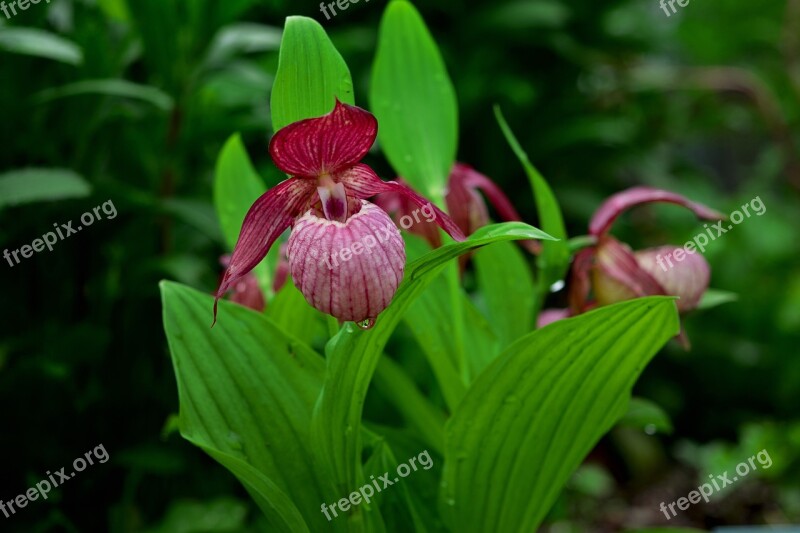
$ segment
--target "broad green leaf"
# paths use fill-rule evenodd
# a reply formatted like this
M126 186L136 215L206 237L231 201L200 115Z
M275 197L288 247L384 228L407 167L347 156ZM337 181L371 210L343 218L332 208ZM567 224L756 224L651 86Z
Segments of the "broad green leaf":
M388 357L382 357L376 369L374 378L376 388L389 399L411 427L417 431L426 444L438 453L443 454L445 414L428 400L420 391L412 380L400 365Z
M71 170L63 169L28 168L24 169L14 170L0 174L0 209L10 206L42 201L50 201L86 197L91 193L91 186L85 179Z
M421 533L427 532L425 523L410 492L406 477L397 481L393 486L394 490L381 492L376 494L376 499L380 504L383 514L386 518L386 531L409 531L412 526L414 532ZM363 431L369 438L365 440L372 453L364 465L365 479L372 475L376 479L389 472L393 481L397 467L400 463L387 442L380 436L369 431ZM417 472L411 472L410 477Z
M643 430L649 433L655 433L656 431L664 433L672 433L673 427L669 417L661 407L649 400L635 397L630 400L627 413L620 421L620 425L628 426Z
M443 200L449 174L456 157L458 129L458 114L456 94L437 46L420 15L411 3L405 0L392 0L386 9L380 26L377 50L373 68L370 91L370 105L380 124L379 134L382 149L396 172L439 205Z
M301 342L285 334L261 313L221 300L217 325L209 329L214 297L171 282L161 282L164 313L164 323L177 379L180 402L180 431L185 438L201 448L236 475L254 498L277 531L321 531L330 529L319 508L327 491L321 471L313 466L310 451L309 423L314 403L321 389L324 363L320 356Z
M508 348L475 381L445 427L445 461L442 489L448 520L455 532L535 531L556 499L568 478L598 441L626 411L631 389L642 369L662 346L680 330L674 298L650 297L601 308L577 317L559 321L525 336Z
M287 276L286 282L267 307L265 312L276 324L283 331L302 340L310 346L323 346L328 341L326 322L326 316L315 308L308 304L303 295L295 286L290 276Z
M72 65L80 65L83 61L83 54L81 48L75 43L50 32L34 28L12 27L0 27L0 51L3 51L49 59Z
M326 347L327 365L324 387L314 411L312 432L316 462L333 474L337 493L346 494L355 489L363 478L360 466L360 452L359 433L362 409L368 387L387 340L411 304L445 267L448 261L472 249L496 242L519 239L551 239L544 232L523 223L506 223L483 227L465 241L446 245L435 250L407 266L404 278L390 307L378 317L376 325L370 331L362 331L353 322L346 323Z
M354 104L353 86L348 67L320 24L311 18L296 16L287 17L280 48L279 62L271 96L272 125L275 131L289 124L306 118L322 116L333 109L336 97L344 103Z
M524 255L514 243L503 243L477 250L473 258L481 297L486 308L486 313L490 323L500 338L503 349L521 336L528 333L534 328L535 288L530 269Z
M107 96L133 99L150 104L163 111L170 111L174 105L172 97L158 88L139 84L121 79L98 79L96 80L85 80L41 91L34 96L34 100L38 102L47 102L68 97L87 95Z
M540 224L543 230L560 240L542 243L542 251L538 258L538 264L540 275L538 282L539 301L536 312L553 284L563 280L569 265L570 256L566 230L558 202L546 181L530 161L527 155L520 145L504 118L498 106L495 106L495 116L507 141L522 165L529 179L533 192Z

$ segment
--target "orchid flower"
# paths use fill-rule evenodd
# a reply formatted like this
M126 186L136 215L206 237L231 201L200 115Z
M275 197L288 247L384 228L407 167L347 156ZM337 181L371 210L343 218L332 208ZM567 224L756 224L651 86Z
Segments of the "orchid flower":
M266 304L263 293L256 278L252 273L248 273L237 281L233 286L230 300L240 305L259 311L264 311ZM230 263L231 255L224 255L219 259L222 266L227 267Z
M454 221L465 235L469 235L489 223L489 214L485 197L504 221L521 221L521 218L506 195L490 178L464 163L456 162L448 178L445 200L448 212ZM441 245L440 233L433 224L413 216L415 206L398 194L389 193L378 196L376 203L392 214L397 223L402 224L404 219L409 220L409 231L426 239L433 248ZM521 243L533 253L538 253L540 247L538 241L528 240ZM398 178L398 182L403 182L402 178Z
M337 99L333 110L324 116L302 120L289 125L276 132L269 145L270 154L276 166L291 177L263 194L248 211L230 262L217 291L214 309L215 321L218 299L260 262L283 231L292 226L287 251L290 272L295 283L310 305L343 321L372 322L390 303L402 278L405 264L405 252L403 240L387 213L365 199L380 193L394 191L418 206L430 206L430 202L405 185L382 181L370 167L360 162L373 144L377 134L377 122L374 116L363 109L342 103ZM431 206L434 219L454 239L463 241L464 235L455 223L441 210Z
M698 218L706 220L720 220L726 218L722 214L708 207L671 192L647 187L635 187L616 194L607 199L594 214L589 225L589 235L595 239L595 244L578 252L574 258L571 270L569 297L569 310L547 310L540 315L539 327L558 319L579 314L598 306L606 305L633 298L654 295L671 295L680 297L677 303L679 312L684 313L696 308L709 283L710 277L710 267L700 253L686 253L684 261L666 269L662 259L682 247L669 245L635 251L609 234L615 220L625 211L639 205L661 202L677 204L690 209ZM590 292L595 296L593 300L589 298Z

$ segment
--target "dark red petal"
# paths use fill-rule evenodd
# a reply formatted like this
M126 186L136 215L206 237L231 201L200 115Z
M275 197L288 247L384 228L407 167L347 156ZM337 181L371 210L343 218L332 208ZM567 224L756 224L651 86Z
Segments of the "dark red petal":
M725 219L724 215L704 205L689 200L683 196L663 190L647 187L634 187L611 196L600 206L593 216L589 227L590 235L600 235L606 233L619 215L626 210L637 205L655 202L663 202L677 204L691 209L700 219L715 220Z
M239 237L230 261L215 296L214 319L216 323L217 304L219 299L241 278L253 269L265 256L274 242L299 214L305 210L315 191L315 181L292 178L282 182L265 193L253 204L245 217Z
M275 165L286 173L293 176L314 177L337 172L353 165L361 160L370 149L377 135L377 120L372 114L360 108L341 103L337 98L335 108L329 113L320 117L302 120L288 125L276 132L270 143L269 150Z
M391 215L397 226L401 226L409 232L419 236L426 240L433 248L439 248L442 244L441 235L438 226L434 223L428 223L427 217L418 221L413 218L414 211L418 209L414 203L400 193L394 192L382 193L375 197L372 202ZM398 177L395 181L403 185L408 185L402 178ZM464 231L464 229L458 222L451 212L450 215L456 224Z
M458 193L458 189L465 189L471 192L477 190L483 193L504 221L523 221L505 194L491 179L468 165L457 162L454 166L449 179L448 190L448 209L461 228L464 228L456 214L457 204L466 199ZM538 253L541 247L538 241L529 240L521 243L533 253ZM475 216L487 218L482 225L488 224L488 215L485 215L485 204L481 203L477 208ZM468 233L473 233L478 227L472 227ZM454 205L450 205L452 200Z
M576 315L582 313L587 310L589 304L588 299L591 288L590 272L594 264L595 248L587 248L580 251L575 255L571 269L568 298L569 308L572 314Z
M665 295L666 291L653 276L641 267L630 249L618 241L610 237L604 237L598 245L596 252L596 262L592 287L597 301L600 305L606 305L635 297L654 295Z
M343 183L349 192L354 196L358 198L366 199L380 193L391 192L397 192L420 207L431 206L436 223L454 239L461 242L466 238L461 230L450 217L422 196L409 187L393 181L383 182L368 165L358 164L334 176L334 180Z

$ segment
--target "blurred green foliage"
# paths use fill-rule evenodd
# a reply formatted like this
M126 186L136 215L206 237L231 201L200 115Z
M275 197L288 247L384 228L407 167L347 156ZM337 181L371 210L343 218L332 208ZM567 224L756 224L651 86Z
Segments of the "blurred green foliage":
M157 282L164 277L213 291L226 241L212 209L212 178L217 154L231 134L238 132L268 186L283 178L265 155L270 126L269 100L284 17L303 14L320 20L351 68L357 104L366 106L382 2L361 2L327 22L314 2L234 0L52 0L0 21L0 102L3 124L0 179L36 168L47 179L59 174L70 183L62 195L19 203L0 190L0 246L14 250L111 198L120 215L103 221L12 267L2 264L4 301L0 342L0 397L5 405L0 446L4 460L0 498L9 500L92 446L103 443L112 461L93 467L2 523L8 531L258 531L260 518L233 477L177 437L170 421L177 408L176 386L162 331ZM635 392L665 408L675 429L669 437L619 429L599 447L595 458L614 476L618 488L607 507L586 504L581 494L605 495L603 476L595 474L567 491L551 517L557 522L577 515L600 521L621 500L632 506L634 494L680 463L717 473L716 452L737 462L763 448L774 451L775 466L766 480L788 509L799 513L797 407L800 403L800 264L798 260L800 161L796 132L800 115L800 8L797 1L758 3L725 0L693 3L668 19L653 1L424 1L416 2L441 50L459 101L459 158L498 181L528 221L537 224L528 184L494 120L492 104L499 104L531 160L548 180L562 206L570 235L584 234L590 214L608 194L638 183L671 189L727 212L759 195L768 209L763 216L750 218L707 248L714 287L740 294L739 302L696 313L686 321L692 352L672 346L647 368ZM637 211L622 220L616 232L631 244L682 243L702 229L690 216L668 206ZM385 426L399 418L380 393L369 397L366 416ZM386 162L370 161L384 178L391 177Z

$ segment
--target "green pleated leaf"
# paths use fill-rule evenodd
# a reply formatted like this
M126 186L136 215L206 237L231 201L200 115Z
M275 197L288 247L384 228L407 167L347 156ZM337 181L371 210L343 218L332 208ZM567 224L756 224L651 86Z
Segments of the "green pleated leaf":
M292 279L288 276L284 285L267 307L265 312L281 330L303 341L310 346L323 346L328 339L326 326L327 316L308 304L303 295L295 286Z
M551 239L544 232L522 223L506 223L483 227L464 242L448 244L407 265L404 278L390 307L378 317L376 325L370 331L362 331L353 322L346 323L326 347L327 367L324 387L314 412L312 427L314 451L317 462L333 476L338 493L347 494L360 485L363 475L360 465L360 444L358 439L363 404L368 387L387 340L412 303L445 267L448 261L472 249L497 242L519 239ZM353 515L359 515L364 509L355 509Z
M414 382L401 365L388 357L382 357L375 373L375 387L390 401L406 420L409 426L413 428L430 448L438 453L443 453L445 414L438 408L419 390Z
M0 28L0 51L5 51L13 53L49 59L72 65L80 65L83 61L83 54L81 48L75 43L50 32L35 28L11 27Z
M306 118L322 116L333 109L336 97L344 103L354 104L353 87L348 67L320 24L311 18L297 16L287 17L281 42L278 67L271 96L271 108L273 128L276 131L289 124Z
M490 323L499 336L503 349L523 335L529 333L534 327L534 313L536 297L534 283L529 265L519 247L513 243L504 243L478 250L473 257L481 296L486 309L486 313Z
M456 94L439 51L422 18L413 5L405 0L393 0L387 7L380 25L378 46L373 68L370 92L371 107L379 122L379 136L382 148L396 172L437 203L443 200L448 177L456 157L458 128L458 122Z
M495 105L495 116L510 146L522 165L529 179L533 192L540 224L543 230L560 240L542 243L542 251L538 257L538 266L541 279L537 279L539 296L539 306L543 301L552 284L564 280L570 261L569 244L567 240L567 234L560 207L549 185L536 168L532 164L505 120L499 108Z
M535 531L558 496L566 481L596 443L626 411L632 386L643 368L661 347L680 330L674 298L652 297L605 307L577 317L556 322L524 337L507 349L478 377L445 427L445 460L442 493L447 518L455 532L508 531Z
M221 301L216 327L209 328L212 315L213 297L173 282L161 282L165 329L176 374L180 401L179 427L183 437L203 449L234 474L251 494L267 517L274 531L298 532L331 530L320 510L326 491L322 475L312 464L309 430L312 409L321 389L324 367L322 357L299 341L285 334L263 315L233 303Z
M0 175L0 209L10 206L42 201L51 201L87 197L91 192L91 186L84 178L71 170L64 169L29 168L9 171Z

